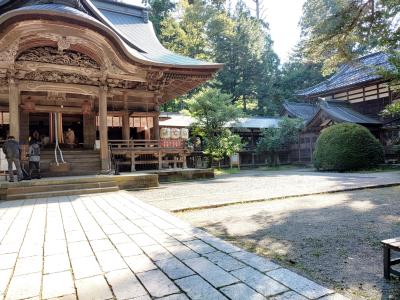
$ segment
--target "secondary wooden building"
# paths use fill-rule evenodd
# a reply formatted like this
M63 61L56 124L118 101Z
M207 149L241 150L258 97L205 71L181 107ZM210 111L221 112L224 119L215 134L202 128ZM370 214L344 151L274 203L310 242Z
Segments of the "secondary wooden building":
M400 95L395 88L389 86L388 82L377 71L383 69L389 70L394 68L389 61L389 55L379 52L365 56L343 65L338 70L332 77L316 85L298 92L299 102L284 103L281 114L291 117L299 117L305 119L305 128L297 144L292 146L291 160L308 163L312 161L312 155L317 137L324 128L336 123L347 122L359 124L368 128L382 143L386 148L387 157L390 157L392 143L400 143L400 129L397 120L382 118L380 114L385 107L392 102L400 100Z
M195 120L189 116L178 113L162 113L160 116L161 142L166 145L180 146L181 147L186 143L189 137L193 150L189 158L189 166L199 168L206 167L207 163L204 158L203 151L203 146L200 137L196 137L191 134L190 129ZM233 133L238 134L241 138L244 146L239 155L240 162L242 166L254 166L266 164L266 155L256 151L257 143L261 137L262 131L267 128L277 128L279 125L280 118L268 117L247 117L240 118L236 121L228 123L227 126ZM223 166L230 166L229 158L226 158L219 164Z
M223 65L205 62L175 54L164 48L157 39L146 8L121 3L109 0L5 0L0 3L0 133L2 139L11 134L24 143L34 134L39 134L46 143L53 144L57 140L62 143L65 131L69 128L75 131L75 146L90 149L97 143L99 147L99 169L107 172L110 168L110 150L133 161L140 161L142 155L149 154L159 167L169 152L173 155L185 155L183 150L167 149L160 144L159 127L159 111L160 105L187 92L209 79Z

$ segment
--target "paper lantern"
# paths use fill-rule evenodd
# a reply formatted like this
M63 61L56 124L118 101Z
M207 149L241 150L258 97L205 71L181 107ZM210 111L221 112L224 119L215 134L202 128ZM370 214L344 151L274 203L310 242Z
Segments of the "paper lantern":
M180 138L180 129L178 128L172 128L171 131L171 137L172 139L176 139Z
M186 140L189 139L189 130L186 128L182 128L180 134L182 139Z
M170 128L161 128L160 133L160 137L163 139L169 139L171 137L171 133Z

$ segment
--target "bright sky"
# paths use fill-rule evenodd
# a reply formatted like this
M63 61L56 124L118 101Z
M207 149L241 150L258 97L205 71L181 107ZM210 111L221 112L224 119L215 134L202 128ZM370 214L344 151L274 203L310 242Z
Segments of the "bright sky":
M290 53L293 48L299 40L300 36L300 29L298 26L302 12L302 7L305 1L306 0L261 0L263 4L264 10L263 16L270 26L270 31L274 45L274 49L283 62L287 61ZM254 1L250 0L245 1L249 7L255 9Z
M305 0L259 0L262 2L264 19L270 24L270 31L274 44L274 49L280 58L282 62L286 62L292 49L296 44L300 36L300 30L298 25L302 12L302 7ZM255 4L253 0L246 0L247 5L255 12ZM141 4L141 0L122 0L121 2L136 4Z

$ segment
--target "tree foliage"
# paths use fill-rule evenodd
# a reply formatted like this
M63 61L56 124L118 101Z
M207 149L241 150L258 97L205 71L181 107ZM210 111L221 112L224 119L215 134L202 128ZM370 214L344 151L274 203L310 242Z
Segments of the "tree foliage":
M239 151L242 146L240 137L232 133L227 127L228 123L237 119L241 111L230 103L231 96L227 94L221 93L218 89L212 88L207 88L201 90L192 97L186 101L187 109L187 113L195 119L195 123L192 125L194 133L202 138L204 153L214 160L218 161L227 156Z
M270 163L274 165L279 164L279 157L278 155L280 151L287 150L290 145L298 139L300 133L303 128L304 124L304 120L285 117L279 123L277 128L268 128L263 131L261 138L257 144L257 148L258 152L267 152L270 157Z
M153 24L156 32L157 36L161 37L161 24L166 18L170 18L172 13L175 8L175 3L169 0L150 0L146 1L143 2L147 2L150 5L151 9L150 13L150 17L149 17Z
M399 48L400 32L400 21L399 19L400 7L398 0L307 0L304 5L303 10L303 15L301 20L302 38L302 49L306 56L314 62L323 62L323 74L329 74L335 71L336 67L340 64L363 54L379 49L387 51Z
M321 71L322 63L314 63L306 60L298 48L296 50L290 57L289 61L282 66L281 77L278 88L280 92L280 98L287 100L293 101L297 101L296 92L303 89L310 87L323 81L324 77L322 76Z
M199 59L220 62L224 62L224 67L216 76L215 80L208 84L231 96L231 102L241 107L249 114L273 114L277 112L279 103L283 100L279 98L278 83L280 79L279 60L272 48L273 43L265 23L263 23L252 16L249 10L241 0L232 12L224 8L224 1L208 1L194 0L189 3L187 1L181 0L177 5L174 15L164 18L160 24L160 40L166 48L177 53ZM166 110L180 105L175 104L167 105Z

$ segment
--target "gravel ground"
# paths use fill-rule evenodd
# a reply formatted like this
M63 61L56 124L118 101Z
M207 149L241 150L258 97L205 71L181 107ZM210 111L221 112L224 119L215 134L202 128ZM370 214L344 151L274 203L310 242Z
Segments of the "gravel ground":
M385 184L400 183L400 171L386 172L364 173L328 173L314 172L309 169L301 170L273 171L265 171L253 170L241 171L239 174L219 176L215 179L198 181L162 184L160 189L145 190L132 192L133 195L144 201L163 209L172 211L176 210L224 204L233 202L250 201L280 197L303 195L307 194L350 189Z
M400 207L399 202L400 186L323 195L319 195L268 201L259 203L235 205L212 209L198 210L176 214L194 225L257 253L274 259L313 279L331 287L353 299L400 299L400 281L393 278L389 283L382 278L382 253L380 240L400 235Z

